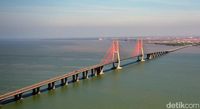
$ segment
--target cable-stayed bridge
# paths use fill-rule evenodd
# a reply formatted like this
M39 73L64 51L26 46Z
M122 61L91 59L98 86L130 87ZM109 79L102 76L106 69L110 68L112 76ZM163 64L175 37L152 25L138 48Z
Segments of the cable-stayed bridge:
M113 40L111 45L106 52L105 56L103 58L99 64L94 65L83 68L70 72L66 73L66 74L51 78L37 83L20 89L0 95L0 102L1 104L5 104L11 101L19 100L27 96L25 95L28 93L32 95L40 94L42 89L42 88L46 87L47 90L52 90L56 88L55 86L58 85L64 86L70 83L77 82L80 80L94 77L99 75L104 74L106 66L111 66L113 67L109 69L115 69L120 70L122 69L121 64L121 62L127 60L136 58L137 60L137 62L144 62L147 60L153 59L160 56L164 55L168 53L176 51L183 48L191 46L192 45L183 46L171 49L164 50L160 51L156 51L150 52L152 51L145 52L145 48L143 42L143 40L139 38L137 40L135 45L128 57L121 57L122 52L120 51L123 51L121 46L120 45L120 41L116 40Z

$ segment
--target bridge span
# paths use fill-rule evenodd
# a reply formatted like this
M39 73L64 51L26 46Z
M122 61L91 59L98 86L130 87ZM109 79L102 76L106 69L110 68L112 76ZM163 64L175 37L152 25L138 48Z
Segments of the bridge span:
M108 51L101 63L99 64L94 65L70 72L63 75L57 76L40 82L23 88L10 92L0 95L0 103L2 104L6 104L8 100L12 100L13 101L22 99L24 97L25 93L28 93L34 95L39 94L41 91L41 87L46 87L46 89L51 90L55 89L56 84L57 85L61 85L62 86L67 85L70 83L77 82L82 79L86 79L89 78L103 74L103 71L105 71L103 68L108 65L113 65L113 68L111 69L121 69L120 64L120 62L126 60L130 59L137 58L138 62L141 61L149 60L166 54L172 52L182 49L190 46L183 46L168 50L155 52L145 54L143 51L143 48L142 41L139 40L137 43L138 47L137 45L136 51L134 55L127 58L124 58L120 59L119 48L119 42L117 41L113 41L111 48ZM117 67L116 65L115 67L115 63L118 63Z

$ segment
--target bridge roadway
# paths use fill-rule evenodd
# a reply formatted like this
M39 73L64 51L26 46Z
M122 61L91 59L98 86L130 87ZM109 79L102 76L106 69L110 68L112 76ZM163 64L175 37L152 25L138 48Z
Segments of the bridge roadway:
M18 100L22 98L24 96L21 94L31 91L33 95L41 93L40 92L40 87L47 85L49 86L47 88L50 90L55 88L55 82L60 81L61 81L61 85L66 85L68 84L68 80L67 79L71 77L73 82L79 81L79 74L82 73L82 78L84 79L88 78L89 75L88 74L90 70L91 76L100 75L102 70L104 66L114 63L116 62L109 62L111 63L103 64L98 64L91 66L87 67L77 70L59 76L45 80L41 82L28 86L14 91L6 93L2 95L0 95L0 103L2 103L6 101L7 100L11 99ZM173 52L177 50L182 49L190 46L182 46L177 48L164 51L162 51L150 53L144 54L146 55L146 59L150 59L166 54L170 52ZM122 61L138 57L138 61L140 56L141 58L141 55L137 55L139 56L130 57L119 60Z

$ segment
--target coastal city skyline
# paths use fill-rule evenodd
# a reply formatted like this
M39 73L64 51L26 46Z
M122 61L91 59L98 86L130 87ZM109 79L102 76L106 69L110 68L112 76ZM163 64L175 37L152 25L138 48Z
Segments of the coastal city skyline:
M1 0L0 3L0 38L2 39L6 38L10 39L21 38L59 38L82 37L105 37L142 36L156 36L154 37L167 36L181 37L190 36L200 36L200 31L198 30L200 23L199 21L200 17L200 2L197 0L170 0L166 1L162 0L122 0L124 1L116 0L103 0L99 1L95 0L78 0L74 1L70 0L49 0L43 1L37 0L31 1L33 0Z

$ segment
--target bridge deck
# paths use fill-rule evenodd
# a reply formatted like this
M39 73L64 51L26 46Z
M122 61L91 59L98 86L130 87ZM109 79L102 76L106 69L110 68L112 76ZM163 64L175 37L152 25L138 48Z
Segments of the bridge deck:
M48 79L32 85L16 90L2 95L0 96L0 100L1 100L11 97L15 96L15 95L27 92L39 87L41 87L50 83L58 81L62 79L68 78L72 76L80 73L83 72L93 69L94 69L103 65L104 64L99 64L95 65L87 67L77 70L73 71L63 75L57 76L53 78Z

